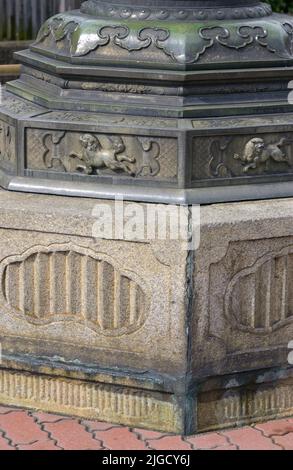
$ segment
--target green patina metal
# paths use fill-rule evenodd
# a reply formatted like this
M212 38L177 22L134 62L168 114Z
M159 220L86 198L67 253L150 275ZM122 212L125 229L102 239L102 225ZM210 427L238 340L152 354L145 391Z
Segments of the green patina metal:
M288 98L288 84L293 78L293 18L287 15L273 13L269 4L253 0L240 3L234 0L158 0L115 1L89 0L82 4L80 9L58 14L46 21L29 50L15 54L23 66L23 73L19 79L7 84L7 90L13 97L33 104L45 118L36 118L24 123L19 114L11 118L16 130L17 162L3 163L1 185L13 189L114 198L117 191L127 199L167 202L209 202L292 195L293 167L293 139L284 118L290 122L293 107ZM107 166L100 154L106 134L113 132L112 126L104 128L104 119L118 124L113 135L106 143L109 161ZM257 129L249 125L250 118L263 115L263 126ZM100 167L82 163L89 152ZM35 137L35 126L42 127L44 136ZM39 150L34 159L29 155L39 146ZM47 141L48 128L51 133L51 145ZM23 179L14 186L13 177ZM2 117L10 122L4 109ZM30 151L30 138L35 142ZM19 109L26 104L18 103Z
M293 63L292 49L293 21L283 15L271 15L264 18L254 18L232 19L228 16L226 20L200 21L168 20L154 19L137 21L137 17L128 19L116 17L112 18L94 17L90 15L77 13L68 13L61 15L57 15L47 21L39 33L36 43L32 46L32 50L42 54L75 63L99 63L103 61L127 65L139 62L140 67L148 67L159 68L186 69L191 70L200 68L238 67L240 62L249 65L258 62L277 64L286 60L289 64ZM121 54L119 47L129 52L126 56ZM150 59L150 49L153 55Z

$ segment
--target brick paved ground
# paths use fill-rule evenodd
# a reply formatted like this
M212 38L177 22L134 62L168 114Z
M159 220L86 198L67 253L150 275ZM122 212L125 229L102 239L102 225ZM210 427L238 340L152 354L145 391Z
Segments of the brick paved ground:
M189 437L183 437L138 429L134 429L95 421L90 421L40 412L35 412L0 406L0 450L85 450L89 449L96 450L144 450L148 449L169 450L198 450L202 449L213 450L293 450L293 418L274 421L242 428L210 433Z

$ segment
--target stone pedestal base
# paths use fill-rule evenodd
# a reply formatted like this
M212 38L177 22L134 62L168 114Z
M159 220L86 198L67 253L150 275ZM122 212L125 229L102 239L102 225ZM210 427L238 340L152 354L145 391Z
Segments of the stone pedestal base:
M0 191L0 333L2 352L0 375L0 403L28 407L170 432L186 434L248 423L293 414L293 370L288 361L288 344L293 338L293 199L207 206L201 208L201 242L198 250L183 251L181 241L149 240L124 241L116 233L111 239L93 238L97 200L11 193ZM105 204L113 209L114 201Z

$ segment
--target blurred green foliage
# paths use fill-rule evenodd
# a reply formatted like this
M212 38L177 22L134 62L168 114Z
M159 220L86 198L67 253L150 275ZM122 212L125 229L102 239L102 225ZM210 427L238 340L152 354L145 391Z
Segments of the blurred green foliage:
M269 3L271 3L274 10L274 11L279 12L284 12L289 13L287 12L293 13L293 0L269 0Z

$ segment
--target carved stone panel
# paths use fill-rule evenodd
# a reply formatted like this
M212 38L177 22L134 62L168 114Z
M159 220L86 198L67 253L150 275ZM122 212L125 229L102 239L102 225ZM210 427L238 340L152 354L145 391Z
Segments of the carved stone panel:
M271 351L271 347L281 347L286 348L293 335L293 241L284 238L278 240L274 239L246 241L230 243L226 254L222 260L210 266L210 278L209 287L210 291L209 310L209 336L219 338L224 342L228 352L258 351L261 349Z
M192 169L192 178L195 182L201 179L221 179L230 178L289 173L293 173L293 134L271 134L266 134L227 136L220 136L198 137L193 139Z
M27 129L27 169L84 175L127 177L135 179L144 178L157 178L169 180L177 179L177 140L170 138L108 134L49 130L41 129Z
M56 246L49 249L40 247L32 249L20 256L8 257L2 265L2 284L3 294L7 303L14 309L16 315L22 315L30 323L34 325L47 325L57 322L71 322L80 323L94 331L111 336L120 336L124 334L129 334L139 329L144 323L149 307L149 300L147 295L131 273L123 273L103 257L89 252L84 252L77 247Z
M0 121L0 167L1 167L7 170L16 170L16 150L15 145L16 147L15 135L16 137L15 127L1 120Z
M67 362L77 361L81 364L97 364L101 367L122 367L144 369L158 367L161 371L181 370L185 351L185 336L180 336L176 350L170 352L170 343L178 335L178 331L185 330L184 301L185 289L184 285L185 273L184 256L178 256L178 246L168 250L168 256L174 256L177 262L170 267L163 250L153 250L151 243L117 240L93 239L91 233L96 219L91 214L96 205L96 201L68 198L66 210L58 211L63 198L55 197L53 202L48 196L48 206L39 208L38 202L32 212L20 209L26 221L30 219L33 225L26 231L19 229L21 217L15 217L15 229L2 230L0 240L0 337L3 352L13 350L15 354L30 350L32 356L58 357ZM59 233L63 222L65 232L80 231L83 235L76 236ZM1 221L11 221L7 207Z
M226 317L230 318L234 317L238 328L244 331L255 333L269 333L284 327L285 325L293 322L293 247L285 249L278 253L270 253L261 258L251 267L246 268L235 274L228 286L225 297L225 309Z

